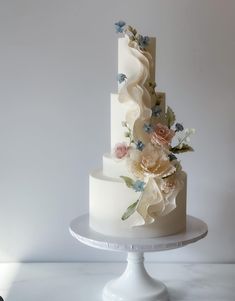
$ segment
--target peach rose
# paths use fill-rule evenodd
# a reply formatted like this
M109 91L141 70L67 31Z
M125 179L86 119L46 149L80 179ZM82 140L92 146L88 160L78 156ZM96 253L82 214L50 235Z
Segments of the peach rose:
M126 143L117 143L114 148L114 153L116 157L116 158L120 159L127 155L129 147L128 147Z
M175 132L175 131L171 129L170 129L166 126L159 123L156 126L155 130L151 135L151 141L154 145L158 144L160 145L167 146L171 143L173 136L174 138Z

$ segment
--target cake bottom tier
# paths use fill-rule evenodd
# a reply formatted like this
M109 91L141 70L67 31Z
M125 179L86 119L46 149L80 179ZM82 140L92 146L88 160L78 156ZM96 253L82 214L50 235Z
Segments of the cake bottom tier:
M89 186L89 223L91 228L95 231L106 235L120 237L126 237L147 238L165 236L185 231L186 227L186 175L185 173L184 186L183 188L179 193L176 198L177 207L166 216L162 216L157 219L151 224L132 227L132 223L135 218L135 213L126 220L122 221L121 217L126 210L136 199L136 192L126 186L121 179L118 179L104 176L102 170L98 170L90 173Z

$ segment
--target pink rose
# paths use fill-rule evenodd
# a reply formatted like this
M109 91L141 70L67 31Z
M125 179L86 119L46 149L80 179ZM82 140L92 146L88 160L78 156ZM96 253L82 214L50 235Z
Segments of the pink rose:
M171 129L170 129L166 126L159 123L156 126L155 130L151 135L151 141L154 145L158 144L160 145L167 146L171 143L173 136L174 138L175 132L175 131Z
M127 143L117 143L114 148L114 153L117 158L120 159L127 155L129 147L125 144Z

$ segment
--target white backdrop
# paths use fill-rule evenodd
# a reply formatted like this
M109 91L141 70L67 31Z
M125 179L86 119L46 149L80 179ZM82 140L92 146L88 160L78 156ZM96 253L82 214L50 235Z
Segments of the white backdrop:
M117 90L116 76L117 70L117 37L112 23L122 18L145 34L157 37L157 81L159 90L167 92L167 102L174 108L178 118L185 126L197 128L197 133L192 140L196 152L182 156L182 163L189 176L188 187L188 212L205 220L209 226L209 235L207 239L186 248L159 254L150 254L147 258L153 260L178 261L235 262L235 173L234 169L235 125L235 1L205 0L118 1L63 0L9 0L0 2L0 261L41 261L124 260L124 255L91 249L78 243L68 233L69 220L88 211L88 171L101 166L102 153L109 150L109 115L110 93Z

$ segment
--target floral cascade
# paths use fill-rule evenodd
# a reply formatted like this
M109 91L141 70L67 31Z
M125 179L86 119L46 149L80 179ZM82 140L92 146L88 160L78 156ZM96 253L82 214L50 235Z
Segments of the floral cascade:
M130 86L143 92L139 94L135 93L137 98L143 97L137 101L138 113L132 121L132 125L128 123L128 118L121 123L125 132L125 137L129 137L129 143L121 142L116 144L113 153L115 160L125 160L132 177L120 175L121 179L124 181L128 188L133 189L136 193L136 198L123 214L121 218L125 220L135 213L138 213L141 218L134 226L153 223L157 218L168 214L176 208L176 198L183 185L183 174L181 165L176 155L193 150L193 148L189 145L190 137L195 131L194 129L185 129L181 123L176 122L176 118L172 109L168 106L165 113L161 108L161 99L160 94L155 91L156 84L150 82L148 74L145 72L144 80L138 82L128 78L124 73L118 74L117 79L122 86L119 93L123 101L124 96L128 95L122 92L127 91ZM151 57L147 50L150 37L140 35L132 26L126 26L126 22L120 21L115 23L116 33L123 33L130 41L130 47L134 48L141 55L147 58ZM151 101L145 101L147 95L151 95ZM137 124L138 131L135 130Z

